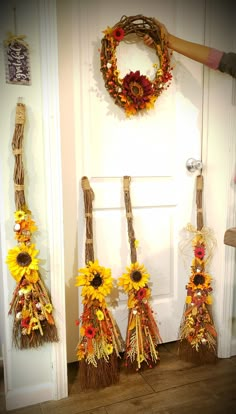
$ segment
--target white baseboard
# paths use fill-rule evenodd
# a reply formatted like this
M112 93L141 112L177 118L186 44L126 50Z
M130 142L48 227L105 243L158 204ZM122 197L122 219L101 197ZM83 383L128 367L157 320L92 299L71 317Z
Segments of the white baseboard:
M5 397L6 401L6 409L11 410L20 408L41 403L46 401L53 400L53 393L54 387L52 383L44 383L42 384L38 384L34 386L24 387L7 392Z

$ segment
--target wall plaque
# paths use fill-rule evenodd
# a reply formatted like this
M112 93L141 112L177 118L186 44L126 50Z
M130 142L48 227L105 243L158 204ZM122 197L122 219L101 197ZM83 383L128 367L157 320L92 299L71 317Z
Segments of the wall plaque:
M6 81L7 83L14 84L30 85L31 83L30 65L29 56L29 47L27 43L23 40L25 36L14 36L10 35L4 43L5 49L5 59Z

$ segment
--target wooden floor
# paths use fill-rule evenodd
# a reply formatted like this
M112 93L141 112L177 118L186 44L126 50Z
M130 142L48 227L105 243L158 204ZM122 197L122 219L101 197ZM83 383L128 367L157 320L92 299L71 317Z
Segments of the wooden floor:
M236 356L228 359L219 359L215 365L196 366L179 360L177 354L177 343L171 343L158 346L161 360L158 366L152 369L128 375L122 367L119 384L97 391L90 391L82 392L77 378L78 367L77 363L68 364L69 397L59 401L51 401L40 404L11 411L11 413L26 414L140 414L216 414L220 413L229 414L236 413ZM2 407L4 406L4 399L1 387L0 402ZM0 413L6 413L4 408L0 408Z

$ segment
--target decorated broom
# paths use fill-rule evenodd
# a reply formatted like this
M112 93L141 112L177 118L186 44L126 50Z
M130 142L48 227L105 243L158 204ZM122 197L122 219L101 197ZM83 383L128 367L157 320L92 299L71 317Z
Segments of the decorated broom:
M137 244L133 227L133 219L130 192L130 184L131 178L126 175L123 180L124 197L128 230L131 258L131 265L125 269L128 271L122 275L119 279L118 285L123 287L124 291L128 293L128 306L129 310L127 332L126 337L125 366L132 371L147 367L151 368L157 364L159 360L158 344L162 342L157 324L154 318L153 311L150 306L149 301L151 292L148 286L149 275L143 265L137 262L137 253L136 248Z
M105 298L110 292L112 288L112 283L111 270L107 268L100 266L98 260L94 260L93 235L93 227L92 206L94 195L87 177L82 177L81 183L84 196L84 201L86 225L85 258L86 267L79 269L76 286L83 286L81 294L83 298L83 303L84 307L80 321L80 339L77 348L77 355L79 362L79 377L82 389L86 389L91 388L96 389L108 386L117 383L119 379L119 375L118 358L123 350L123 342L118 327L107 306Z
M211 230L203 225L202 193L203 191L203 175L198 175L196 181L197 229L189 223L186 229L188 235L187 239L184 243L183 251L191 246L194 254L192 261L190 278L186 287L187 293L184 313L180 327L179 354L180 358L199 364L215 362L217 358L217 335L213 320L211 308L212 302L212 292L211 281L212 279L207 270L211 259L215 244L215 240Z
M12 148L15 159L14 177L15 203L16 210L14 214L15 220L14 229L17 246L9 250L6 260L10 272L17 283L10 306L9 314L13 314L14 319L13 326L13 342L16 347L21 349L37 347L46 342L57 342L58 338L57 331L52 313L53 307L49 295L40 275L39 266L38 252L31 240L32 235L37 229L34 221L31 216L31 212L26 205L24 189L24 170L22 157L23 155L23 144L25 117L25 104L18 102L16 108L16 113L15 128L12 143Z

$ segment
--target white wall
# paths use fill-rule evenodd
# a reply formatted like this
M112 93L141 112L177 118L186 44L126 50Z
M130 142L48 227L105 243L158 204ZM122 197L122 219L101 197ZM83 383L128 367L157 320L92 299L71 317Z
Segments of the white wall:
M1 3L0 24L0 77L1 103L0 122L1 126L0 145L0 171L1 185L2 189L0 203L2 271L3 275L3 288L0 293L3 313L1 325L5 328L3 341L4 353L6 400L7 408L11 409L40 402L54 398L53 372L52 368L53 358L53 345L48 344L33 350L17 350L12 347L11 339L12 319L8 314L9 304L11 300L15 282L7 270L5 263L5 259L8 249L14 247L16 243L14 237L13 229L15 208L13 180L14 158L11 149L11 145L15 124L15 113L18 97L22 97L22 101L26 106L26 120L23 146L24 150L25 192L26 201L33 215L39 230L35 235L36 248L40 251L39 256L42 260L40 270L45 283L50 291L50 265L48 224L47 201L48 195L46 190L48 179L46 175L47 169L43 130L43 113L40 47L39 4L38 0L25 0L18 2L9 0ZM16 4L16 24L17 34L25 34L30 47L30 58L32 83L30 86L6 84L5 79L3 44L7 32L15 30L13 8Z

